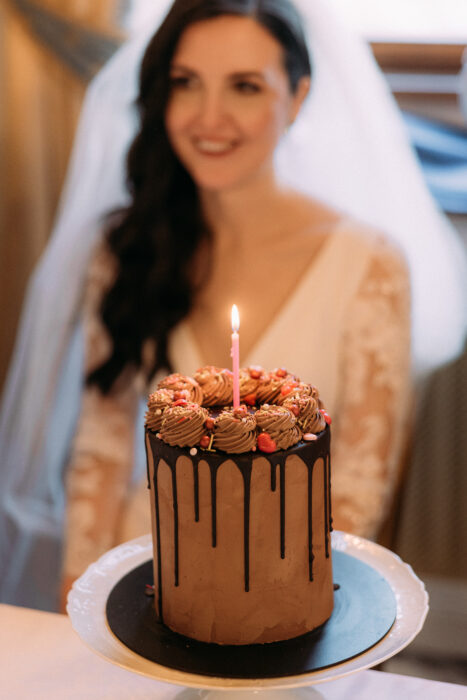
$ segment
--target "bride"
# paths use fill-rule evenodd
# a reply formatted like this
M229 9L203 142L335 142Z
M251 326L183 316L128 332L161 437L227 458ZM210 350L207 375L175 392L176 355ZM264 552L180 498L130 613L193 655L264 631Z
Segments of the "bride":
M340 133L341 100L359 101L361 89L350 95L348 85L329 55L347 49L384 96L367 60L314 1L305 5L310 24L311 63L302 19L288 0L176 0L154 35L156 21L130 41L98 76L88 94L57 229L34 283L33 290L3 406L2 447L6 454L2 514L2 600L44 607L56 605L60 569L63 589L107 548L150 529L141 463L134 455L144 444L137 428L140 402L165 371L190 374L204 364L228 366L228 311L235 301L242 314L242 365L286 366L304 380L316 384L333 419L333 510L335 527L375 538L388 510L410 409L411 383L409 268L412 275L414 357L422 368L447 358L459 348L460 292L450 255L443 251L437 261L443 293L444 328L442 342L425 352L433 323L426 324L419 301L431 291L430 266L412 265L411 233L420 254L412 209L416 210L428 245L438 246L444 224L431 208L389 105L379 105L388 123L395 122L388 143L380 144L380 131L357 107ZM399 177L402 171L413 200L401 201ZM430 317L437 318L439 294L430 293ZM126 178L121 175L127 146ZM448 232L442 245L453 245Z

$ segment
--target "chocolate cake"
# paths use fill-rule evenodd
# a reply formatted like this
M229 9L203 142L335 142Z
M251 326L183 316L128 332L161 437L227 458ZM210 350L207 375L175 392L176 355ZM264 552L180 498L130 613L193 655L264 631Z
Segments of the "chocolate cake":
M315 388L281 368L268 373L258 366L240 370L240 407L232 408L232 374L227 370L205 366L191 378L175 374L164 379L149 398L146 419L146 440L154 549L155 608L161 622L174 631L197 640L221 644L249 644L281 641L307 633L326 623L334 607L330 536L331 526L330 483L330 420Z

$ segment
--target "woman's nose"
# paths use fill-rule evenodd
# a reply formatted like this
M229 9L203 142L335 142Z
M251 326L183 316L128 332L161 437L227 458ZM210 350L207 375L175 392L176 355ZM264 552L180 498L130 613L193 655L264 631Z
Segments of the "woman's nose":
M209 91L205 91L200 100L198 114L197 116L199 125L206 129L212 129L222 125L226 118L226 113L225 104L221 94L219 92Z

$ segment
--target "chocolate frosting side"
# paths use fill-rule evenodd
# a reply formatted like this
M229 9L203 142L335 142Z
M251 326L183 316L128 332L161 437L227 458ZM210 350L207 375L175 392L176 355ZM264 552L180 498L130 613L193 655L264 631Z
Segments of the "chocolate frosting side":
M277 489L277 468L279 471L280 508L278 513L280 521L280 540L277 555L282 559L286 558L289 545L294 550L294 542L285 542L285 522L287 517L293 517L293 512L286 514L286 470L294 471L293 464L287 465L288 458L292 456L299 458L308 471L308 522L304 524L307 529L309 582L314 580L313 562L315 557L313 543L322 537L320 549L324 549L326 558L330 558L330 534L332 527L330 492L330 429L327 425L316 441L301 442L286 450L282 450L270 455L250 453L235 455L218 452L208 452L196 448L189 450L171 446L159 438L151 430L146 430L148 449L150 450L154 473L150 487L153 492L155 514L155 550L157 554L156 571L161 572L164 556L163 546L161 542L159 512L159 488L158 473L160 464L164 464L170 469L172 488L173 545L171 549L174 553L174 561L173 580L175 587L179 587L183 569L183 561L179 560L178 523L177 464L180 457L191 460L193 472L193 501L192 506L193 520L197 522L199 518L199 484L198 475L200 462L205 462L209 468L211 487L211 547L217 547L217 491L218 473L225 463L233 463L240 473L243 484L243 551L244 589L247 593L250 588L250 571L255 562L251 560L250 541L250 514L252 473L257 459L267 460L270 466L271 476L271 493ZM324 522L322 535L313 532L312 491L313 487L313 473L315 465L321 459L323 466ZM159 574L159 589L158 594L160 619L164 622L162 579Z

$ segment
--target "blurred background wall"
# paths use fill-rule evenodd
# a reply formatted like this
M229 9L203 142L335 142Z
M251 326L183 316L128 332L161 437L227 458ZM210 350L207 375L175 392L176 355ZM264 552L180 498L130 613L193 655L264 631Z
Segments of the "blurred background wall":
M1 332L0 355L0 387L3 382L14 340L20 308L28 277L49 236L66 168L85 88L91 77L118 46L124 34L121 24L126 4L115 0L0 0L0 322Z
M0 388L10 357L27 280L48 239L59 198L83 96L89 80L118 47L126 35L128 13L134 3L155 2L159 0L0 0ZM399 498L382 542L399 553L429 585L433 608L422 636L387 669L467 683L467 609L467 364L466 353L460 359L436 372L428 382L424 401L420 404ZM364 32L402 110L421 118L426 135L436 147L436 128L441 128L442 141L467 150L467 68L462 69L467 41L467 7L456 0L379 0L332 0L348 21ZM446 152L435 155L437 170L426 171L427 182L467 246L467 158L459 160L456 179L452 177L452 158ZM407 122L408 135L422 160L427 148L411 121ZM392 13L392 26L378 20L377 13ZM430 25L428 18L427 4L433 10ZM439 660L449 672L437 668Z

